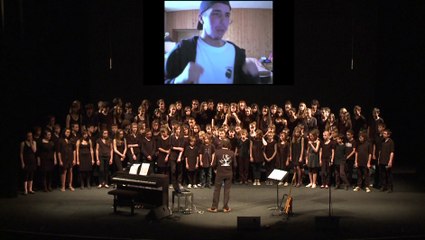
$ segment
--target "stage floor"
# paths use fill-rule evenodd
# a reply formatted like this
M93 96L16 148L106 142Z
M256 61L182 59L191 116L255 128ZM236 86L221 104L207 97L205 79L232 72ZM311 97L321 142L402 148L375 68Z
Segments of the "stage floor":
M0 239L175 239L286 239L293 237L300 239L425 239L425 187L423 177L411 172L399 172L395 177L394 193L380 192L374 188L370 194L363 191L357 192L331 189L331 215L337 220L336 224L327 223L329 212L329 191L324 189L292 188L294 215L288 218L284 215L275 217L276 197L276 186L232 185L230 201L231 213L210 213L206 211L212 202L213 188L191 189L194 194L194 213L188 214L175 212L162 220L149 221L145 218L150 209L135 209L135 216L129 216L130 208L124 207L118 208L118 213L114 215L112 206L113 196L106 194L110 189L90 189L61 192L57 190L50 193L38 192L32 195L0 199ZM254 231L242 230L238 231L237 217L260 217L260 229ZM289 191L289 187L279 186L279 198ZM219 208L222 208L222 191ZM170 208L171 206L171 188L170 190ZM239 227L245 227L240 223Z

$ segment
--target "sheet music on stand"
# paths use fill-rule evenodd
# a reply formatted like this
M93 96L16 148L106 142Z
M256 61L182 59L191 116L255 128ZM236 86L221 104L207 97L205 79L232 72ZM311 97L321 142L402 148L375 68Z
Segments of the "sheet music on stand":
M141 167L139 175L146 176L147 176L149 170L150 164L151 163L142 163L142 167Z
M286 171L278 169L274 169L270 175L269 174L268 178L273 180L282 181L286 175L289 173Z
M136 163L134 164L130 167L129 174L136 175L138 174L138 168L139 168L141 164Z
M276 180L277 181L281 181L287 176L288 172L284 170L278 169L274 169L268 177L268 179ZM279 186L276 182L276 206L271 209L276 211L271 215L275 216L279 216L283 213L282 212L279 206Z

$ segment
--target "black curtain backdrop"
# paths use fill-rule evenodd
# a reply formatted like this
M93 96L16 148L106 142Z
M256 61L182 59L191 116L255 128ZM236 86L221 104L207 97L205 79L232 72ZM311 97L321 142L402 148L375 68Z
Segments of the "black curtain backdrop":
M412 124L423 125L413 118L424 99L419 83L423 76L420 71L424 64L424 44L421 38L424 7L423 1L403 1L305 0L274 2L274 56L276 60L274 76L278 84L255 86L162 86L163 72L163 39L164 9L162 1L119 0L23 0L19 1L5 0L4 19L1 37L2 47L1 74L7 84L1 88L4 114L0 117L5 140L2 163L7 171L0 178L4 195L14 195L17 186L16 179L19 157L19 142L23 140L26 131L36 125L44 126L48 114L56 115L58 123L64 124L71 101L78 99L85 103L101 100L111 101L116 96L137 105L145 98L153 102L162 97L168 103L181 99L186 106L193 99L230 102L244 99L249 103L284 105L285 100L291 100L296 107L301 100L309 104L312 99L318 99L322 106L329 106L335 113L341 107L347 107L351 113L354 104L362 105L365 117L370 118L372 107L379 107L386 122L393 131L396 144L396 161L423 167L423 163L416 154L423 144L417 140L418 129ZM112 57L112 69L110 63Z

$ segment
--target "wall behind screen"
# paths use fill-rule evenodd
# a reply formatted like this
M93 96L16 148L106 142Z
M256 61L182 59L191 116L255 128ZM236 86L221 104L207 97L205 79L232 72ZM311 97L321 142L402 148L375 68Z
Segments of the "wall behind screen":
M274 82L290 84L278 84L270 86L260 86L256 85L240 86L211 85L205 86L176 86L162 85L163 71L163 42L164 14L162 1L155 3L136 1L126 1L117 3L105 1L93 3L92 10L98 5L109 6L109 13L103 16L97 12L89 14L90 26L97 34L88 34L90 59L90 97L94 100L119 96L136 102L143 98L164 98L173 101L177 99L188 101L195 96L199 99L210 98L223 101L245 99L249 102L277 103L281 105L289 98L295 102L308 101L316 97L327 105L339 106L356 104L369 104L373 101L376 72L376 37L377 21L372 9L356 18L357 29L352 27L353 15L350 3L343 2L319 4L312 1L297 1L293 4L279 4L274 1L274 58L277 62ZM352 46L353 36L355 40L355 68L351 70ZM113 68L108 70L108 55L109 47L113 58ZM103 39L111 35L112 47ZM365 96L360 99L355 95L360 92ZM101 26L109 21L111 27ZM134 31L140 26L142 31ZM155 13L155 17L146 12ZM103 86L101 91L97 86ZM114 6L118 4L125 6Z

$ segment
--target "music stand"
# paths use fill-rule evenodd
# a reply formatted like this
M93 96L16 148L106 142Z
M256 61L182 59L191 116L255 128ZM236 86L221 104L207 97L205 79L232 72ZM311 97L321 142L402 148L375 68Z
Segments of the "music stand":
M279 186L278 182L281 181L287 176L288 172L280 169L274 169L270 175L269 174L268 179L276 180L277 181L276 188L276 208L275 208L271 210L275 210L279 211Z

